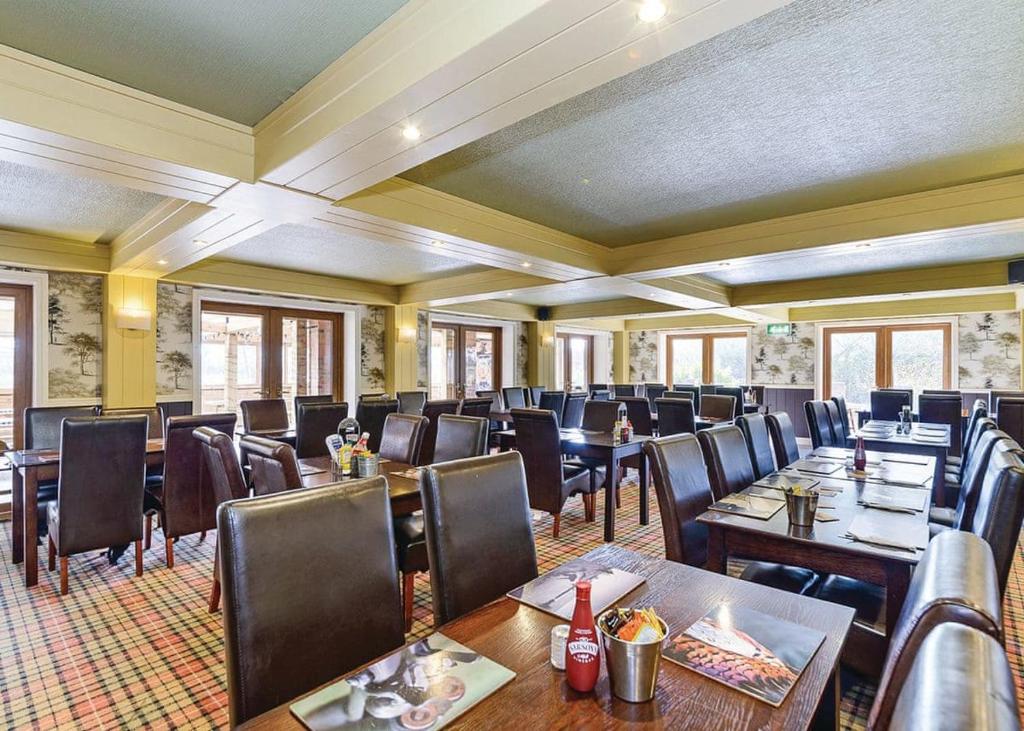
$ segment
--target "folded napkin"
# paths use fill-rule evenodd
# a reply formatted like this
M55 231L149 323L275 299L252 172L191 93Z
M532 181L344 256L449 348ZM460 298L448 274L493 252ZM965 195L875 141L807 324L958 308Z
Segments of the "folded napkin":
M893 512L912 514L919 512L909 507L886 501L877 499L864 499L857 503L865 507L876 509L885 510Z
M848 530L846 537L857 542L863 543L883 548L889 548L917 553L918 548L913 543L894 538L879 536L872 534L856 534Z

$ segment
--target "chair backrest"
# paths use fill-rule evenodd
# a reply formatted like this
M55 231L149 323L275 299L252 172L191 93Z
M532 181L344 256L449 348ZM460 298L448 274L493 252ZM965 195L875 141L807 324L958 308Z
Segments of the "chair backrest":
M696 520L714 500L705 463L697 437L692 434L679 434L672 436L662 437L645 442L644 451L650 464L661 517L667 560L703 567L707 560L707 527Z
M650 408L653 413L657 413L656 401L661 398L667 390L667 386L663 384L645 384L644 389L646 398L648 399Z
M870 406L872 419L888 421L898 421L903 407L912 404L912 391L898 390L878 389L870 392Z
M367 393L360 393L358 396L358 401L369 400L389 400L389 394L385 392L371 392Z
M591 392L590 399L596 401L608 401L612 400L610 391L606 389L599 389Z
M1014 390L991 390L989 394L988 404L990 412L998 419L998 402L1003 399L1012 398L1024 398L1024 391Z
M287 430L289 426L287 410L285 400L278 398L264 399L244 400L240 402L243 421L243 428L245 432L265 430Z
M708 418L731 419L735 417L735 408L736 400L734 396L729 395L711 394L703 395L700 401L700 416Z
M971 626L1002 642L1001 598L991 551L985 541L974 535L960 531L944 531L932 539L914 572L907 595L894 628L883 671L869 719L869 728L884 728L888 726L894 707L923 641L934 628L948 622Z
M978 420L984 417L988 416L988 408L986 402L982 399L976 399L972 407L970 416L967 428L963 436L962 458L961 465L967 460L972 444L976 438L975 430Z
M359 424L362 431L368 433L368 447L373 452L379 452L386 417L390 414L398 412L398 399L388 399L376 398L368 399L360 398L355 411L355 418Z
M966 464L962 465L962 474L954 524L959 530L969 530L973 521L982 484L993 450L1001 440L1009 440L1008 434L995 428L995 422L987 417L978 421L975 431L977 436Z
M597 391L610 391L608 384L604 383L592 383L588 385L588 393L591 397Z
M765 416L761 414L748 414L737 418L735 424L741 431L745 440L754 471L755 479L761 479L776 470L771 441Z
M162 439L164 435L163 409L158 406L148 407L110 408L102 408L100 411L100 416L109 417L114 417L138 415L142 415L146 416L148 420L147 435L149 439Z
M832 432L834 446L846 447L846 428L839 410L838 405L835 401L830 399L822 402L826 412Z
M174 538L215 529L217 501L202 443L193 436L194 430L202 426L223 433L230 439L234 432L237 419L235 412L171 417L166 420L163 479L161 498L162 510L161 527L166 538Z
M142 539L142 507L144 490L147 431L147 417L142 415L119 417L75 417L63 419L61 430L58 495L59 530L58 543L62 556L89 550L130 543Z
M812 447L816 449L823 446L835 446L834 434L824 401L811 400L804 403L805 416L809 433L811 437Z
M202 425L192 431L193 435L201 444L213 487L214 496L218 506L226 501L247 497L248 491L241 468L231 437L222 432Z
M404 645L404 633L388 487L384 476L375 477L227 503L218 511L218 536L224 605L223 616L230 723L232 727L353 670L368 661Z
M693 402L689 399L671 398L660 398L656 400L658 408L658 426L659 434L663 437L679 434L693 434L696 430Z
M701 430L697 435L704 457L713 494L716 500L721 499L727 495L744 489L755 480L753 468L743 435L738 427L730 425Z
M434 463L438 463L484 455L487 451L488 435L488 420L483 417L444 414L439 416L434 456Z
M945 424L950 426L950 453L954 455L961 455L962 433L962 400L959 396L940 394L926 394L922 393L918 399L919 422ZM1024 408L1024 399L1020 403Z
M295 450L297 458L308 458L329 455L326 443L327 436L337 433L339 423L347 417L349 409L348 402L313 402L299 404L296 414L296 445Z
M732 396L734 399L734 409L733 416L740 416L743 412L743 388L734 386L717 386L714 393L718 395Z
M441 625L474 610L537 577L537 560L523 459L517 451L432 465L421 471L420 481L435 624Z
M799 448L796 439L795 429L787 412L773 412L765 416L767 426L774 450L776 465L780 469L800 459Z
M844 438L852 435L854 430L850 420L850 413L844 396L832 396L830 400L835 403L843 428L843 432Z
M675 384L671 392L666 392L666 396L671 397L677 397L677 394L690 394L694 403L695 413L701 414L701 388L699 385L679 384Z
M617 401L602 401L590 400L585 403L582 418L582 429L589 431L612 432L615 423L625 411L624 403Z
M428 427L428 421L426 417L413 414L403 414L394 412L387 415L384 422L379 450L380 458L402 463L417 464L416 460L421 452L423 439Z
M564 484L559 431L555 415L551 411L535 409L513 409L512 413L516 436L516 448L523 455L530 507L555 514L559 513L567 497L563 489Z
M508 409L517 408L526 408L529 406L527 392L526 388L518 387L506 387L502 389L505 404Z
M427 391L400 391L396 394L399 405L398 409L399 413L408 414L421 415L425 403L427 399Z
M424 404L423 415L428 421L422 440L419 453L415 464L424 465L432 463L434 459L438 420L442 414L458 414L459 400L445 399L443 400L429 400Z
M462 399L458 412L461 415L488 418L492 407L492 400L488 397L477 397L475 398L466 398Z
M62 432L61 427L62 421L66 418L82 418L95 416L98 408L94 406L81 406L79 407L30 407L25 409L24 416L24 441L25 449L55 449L59 448Z
M581 428L585 404L588 397L586 393L582 392L574 392L566 395L566 399L564 407L561 425L564 428L576 429Z
M1018 443L1024 442L1024 398L1012 397L1001 397L996 400L995 411L999 427Z
M329 403L336 403L332 394L318 394L316 395L298 395L294 396L293 401L294 413L297 420L302 406L306 404Z
M528 389L529 405L535 408L539 406L541 394L547 389L541 386L530 386Z
M653 435L653 424L649 401L644 397L630 397L621 397L618 399L626 405L627 417L632 424L636 435Z
M1014 682L1007 656L1001 645L989 636L971 627L955 623L946 623L933 630L922 643L898 699L888 728L892 731L929 730L953 731L961 729L998 729L1002 731L1013 731L1021 729Z
M543 391L539 397L539 402L534 402L535 406L541 409L553 411L560 426L561 426L566 398L565 392L561 391Z
M271 494L302 487L301 471L293 448L286 443L252 435L244 435L241 440L241 449L246 453L252 473L253 493L258 496Z
M624 397L631 397L637 395L637 388L635 384L613 384L612 387L613 396L617 399Z
M1016 452L994 448L990 457L980 491L974 517L969 530L985 539L991 547L999 580L1000 592L1004 590L1017 548L1017 544L1024 515L1024 466Z

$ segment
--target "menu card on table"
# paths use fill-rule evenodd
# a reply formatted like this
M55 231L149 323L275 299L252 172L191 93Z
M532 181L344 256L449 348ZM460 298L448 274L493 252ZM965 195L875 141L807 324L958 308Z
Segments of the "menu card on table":
M727 496L709 506L709 510L765 520L770 518L785 505L784 501L755 496L742 493L734 493Z
M911 552L926 548L930 537L928 524L915 515L875 510L861 512L855 516L847 531L847 537L859 542L883 548L889 548Z
M291 705L290 710L308 729L319 731L393 728L400 729L440 729L515 678L515 673L441 634L437 633L401 649L374 664Z
M867 507L907 512L923 512L928 504L929 496L927 492L917 489L869 484L864 487L859 502Z
M801 459L790 464L789 468L801 472L825 476L830 475L843 468L843 465L836 462L824 460Z
M920 466L896 463L888 463L875 466L869 465L864 472L858 472L852 469L846 469L846 475L851 478L859 480L863 479L885 483L891 485L896 485L921 489L927 487L929 480L933 477L931 470Z
M666 643L663 657L709 678L778 707L783 701L825 639L824 633L743 607L722 604Z
M799 488L803 490L809 490L819 484L819 480L794 474L778 473L778 472L766 476L756 481L753 485L769 488L780 491Z
M570 561L507 593L509 597L540 610L557 616L567 621L571 619L575 604L575 583L580 580L588 580L591 584L591 604L596 617L622 597L645 582L644 577L615 568L609 568L595 561L584 558L579 558Z

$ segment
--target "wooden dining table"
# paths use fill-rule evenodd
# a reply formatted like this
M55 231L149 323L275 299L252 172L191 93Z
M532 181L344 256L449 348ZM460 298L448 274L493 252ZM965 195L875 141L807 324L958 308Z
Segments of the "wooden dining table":
M565 621L504 596L437 629L444 635L515 672L516 678L454 720L448 728L590 728L613 729L624 728L807 729L825 692L834 692L838 727L838 661L854 616L852 609L676 563L641 555L612 544L590 551L585 557L602 565L642 575L647 581L616 603L624 607L653 607L668 625L671 639L721 604L744 607L825 633L824 641L778 708L669 661L661 660L654 700L633 704L612 697L604 659L594 692L579 693L568 687L565 674L549 664L551 628ZM241 725L245 729L304 729L286 703Z
M30 588L38 583L38 483L58 479L60 455L59 449L25 449L6 452L12 468L12 564L25 563L25 585ZM164 459L164 439L149 439L146 444L146 466L162 466Z
M418 477L405 476L418 468L409 464L381 459L378 473L387 479L392 513L396 517L408 515L422 508ZM303 458L298 460L304 487L314 487L346 481L353 478L338 476L331 471L331 459L328 455L319 457Z
M914 454L934 457L934 473L933 494L936 506L945 506L947 502L945 486L945 463L951 444L951 428L946 424L912 422L911 434L895 434L895 428L898 422L875 420L870 420L860 428L866 447L877 452ZM921 441L925 434L934 434L941 438L934 441ZM886 429L886 435L870 434L872 427ZM848 446L853 446L857 440L854 434L848 437Z
M617 442L611 432L600 432L575 429L560 429L560 449L565 454L602 461L606 469L604 519L604 540L608 542L614 541L617 479L620 461L627 457L639 455L639 481L640 497L639 516L641 525L649 525L648 491L649 487L647 459L643 452L643 444L652 437L637 435L627 442ZM515 447L515 429L498 431L494 434L500 451L507 451Z

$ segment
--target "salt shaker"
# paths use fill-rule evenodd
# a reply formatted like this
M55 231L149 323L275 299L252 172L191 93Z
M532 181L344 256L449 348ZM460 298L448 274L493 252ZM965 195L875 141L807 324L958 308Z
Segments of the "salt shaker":
M560 624L553 627L551 631L550 662L556 669L565 671L565 663L566 645L569 633L569 625L565 624Z

